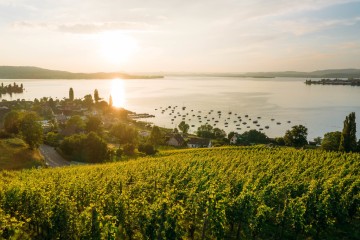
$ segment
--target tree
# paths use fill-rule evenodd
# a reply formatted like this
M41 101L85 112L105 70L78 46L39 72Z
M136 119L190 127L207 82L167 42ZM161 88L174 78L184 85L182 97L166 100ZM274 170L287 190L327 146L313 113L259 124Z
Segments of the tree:
M78 133L84 130L85 128L85 123L79 115L73 115L68 121L67 119L66 128L69 131L73 131L74 133Z
M20 125L21 117L20 113L17 111L13 110L11 111L5 115L4 122L4 128L7 133L15 134L19 133L19 129Z
M344 122L344 126L342 131L340 143L339 147L339 151L346 151L344 152L356 151L357 146L356 135L356 129L355 114L356 113L352 112L345 118Z
M213 128L212 133L213 134L213 138L218 139L224 139L226 136L226 132L223 130L219 128Z
M89 95L85 95L84 98L83 102L84 106L88 107L89 109L93 104L93 100L92 95L88 94Z
M153 148L155 147L149 144L140 144L138 147L138 151L146 154L147 155L154 155L156 152L155 148Z
M132 127L122 123L118 123L111 128L110 133L112 135L117 138L120 144L129 143L135 143L137 139L138 135L138 133L136 129Z
M110 94L109 100L109 104L108 104L110 108L113 106L113 100L111 95Z
M106 142L99 136L95 132L91 132L87 135L81 134L75 134L65 138L60 145L60 149L74 161L87 162L94 163L99 162L103 162L107 159L108 148Z
M213 136L213 131L212 133L213 128L212 126L208 124L205 124L198 127L197 133L196 131L197 136L205 138L212 138Z
M320 137L316 137L315 136L314 141L316 145L321 145L322 143L322 138Z
M321 145L322 149L330 151L335 151L339 150L340 143L341 139L341 132L337 131L335 132L330 132L325 134Z
M159 127L155 126L152 129L149 140L151 144L156 145L154 146L161 144L163 142L162 135L161 131L160 131Z
M108 150L107 143L99 136L94 132L90 132L84 140L83 146L84 146L83 152L86 162L94 163L99 162L104 162L106 158Z
M236 133L237 132L231 131L228 135L228 140L231 140L232 138Z
M285 145L290 146L298 147L302 147L306 145L307 143L307 138L308 130L305 126L301 125L295 125L297 126L293 126L291 130L287 130L285 134L284 139Z
M88 117L85 128L87 132L93 132L100 133L102 128L102 122L100 117L95 116L92 116Z
M134 155L135 151L135 146L132 144L128 143L124 145L123 150L124 154L128 156L130 156Z
M94 99L97 104L100 99L99 94L97 89L95 89L94 92Z
M74 100L74 93L73 88L70 88L69 91L69 100L72 101Z
M241 135L241 141L239 142L246 144L254 143L255 144L261 144L268 143L269 141L268 137L263 133L259 131L253 129L248 131L247 131L242 134Z
M189 125L184 122L186 121L182 121L178 126L178 127L184 134L188 134L187 133L190 127Z
M30 112L26 114L25 114L20 124L20 126L21 132L25 142L29 145L30 149L38 148L39 147L42 140L43 134L43 130L41 125L38 121L38 117L34 112Z

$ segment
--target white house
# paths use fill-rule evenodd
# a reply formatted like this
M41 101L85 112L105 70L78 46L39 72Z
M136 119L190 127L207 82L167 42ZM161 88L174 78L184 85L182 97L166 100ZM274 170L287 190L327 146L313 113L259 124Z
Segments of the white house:
M171 146L179 147L184 145L185 144L185 140L183 138L180 134L176 134L172 135L167 141L167 144Z

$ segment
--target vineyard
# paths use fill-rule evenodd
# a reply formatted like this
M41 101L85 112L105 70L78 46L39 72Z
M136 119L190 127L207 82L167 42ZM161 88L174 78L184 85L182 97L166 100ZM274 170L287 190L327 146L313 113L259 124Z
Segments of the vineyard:
M0 171L0 238L29 239L340 239L360 239L360 233L360 154L300 150L284 148L271 148L263 147L244 147L180 150L163 152L156 156L123 162L98 165L69 167L53 169L39 169L19 171Z

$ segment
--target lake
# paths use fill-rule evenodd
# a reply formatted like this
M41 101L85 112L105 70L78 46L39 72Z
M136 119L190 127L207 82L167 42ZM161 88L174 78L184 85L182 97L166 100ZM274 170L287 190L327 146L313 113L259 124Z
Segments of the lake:
M75 98L81 98L87 94L92 94L96 88L100 94L107 102L111 93L115 104L138 113L149 113L157 117L144 120L163 127L174 128L181 122L183 114L187 123L194 126L189 129L193 133L200 124L208 123L229 132L234 130L241 133L250 129L261 129L270 137L282 136L292 125L303 124L309 129L309 140L330 131L341 131L345 117L351 112L355 112L360 119L360 87L320 85L308 85L304 83L305 79L295 78L271 78L262 79L215 77L167 76L161 79L127 80L15 80L18 84L23 83L26 91L22 94L2 95L2 99L13 100L17 99L34 100L34 98L51 97L59 99L67 98L70 86L74 89ZM14 80L0 80L6 84L14 82ZM217 111L223 111L220 118ZM240 117L243 122L238 122ZM250 115L246 119L245 115ZM254 124L255 119L258 123Z

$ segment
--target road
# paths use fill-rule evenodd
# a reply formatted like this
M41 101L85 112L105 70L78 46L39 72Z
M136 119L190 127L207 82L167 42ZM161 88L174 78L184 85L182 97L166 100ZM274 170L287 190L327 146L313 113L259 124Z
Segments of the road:
M60 167L70 165L70 162L66 161L62 156L58 154L54 148L48 145L42 144L39 149L40 149L41 154L44 156L46 165L52 167Z

